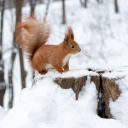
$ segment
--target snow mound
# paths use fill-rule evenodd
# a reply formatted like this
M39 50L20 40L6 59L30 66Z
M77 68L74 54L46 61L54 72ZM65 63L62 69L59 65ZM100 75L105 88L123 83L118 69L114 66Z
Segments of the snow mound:
M127 76L122 79L120 79L116 81L117 85L119 85L120 91L121 89L121 94L119 98L114 102L112 102L111 98L110 100L110 106L111 112L114 118L118 120L124 124L128 127L128 107L127 109L128 103L128 83L127 85L128 81L128 76Z
M75 101L75 95L72 89L64 89L60 88L57 84L53 82L53 78L48 77L44 77L43 79L37 81L33 87L24 89L21 94L20 100L19 101L8 113L1 122L0 124L0 128L53 128L104 128L125 128L125 126L118 121L113 119L109 119L109 120L98 117L96 112L97 106L97 91L95 86L94 83L90 82L90 78L88 76L88 79L85 84L87 84L86 85L81 92L79 98L79 100Z
M6 112L0 105L0 121L3 119L6 114Z

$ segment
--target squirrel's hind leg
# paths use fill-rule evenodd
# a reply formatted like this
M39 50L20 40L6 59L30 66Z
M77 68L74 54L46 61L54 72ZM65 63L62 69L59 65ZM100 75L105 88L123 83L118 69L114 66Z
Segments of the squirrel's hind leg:
M38 69L37 69L40 74L44 75L48 72L47 71L44 67L40 66L39 65Z
M47 69L43 66L45 65L39 64L41 65L37 65L35 66L35 70L37 70L40 74L45 75L47 73Z
M45 75L47 72L47 70L41 70L43 71L38 71L40 74Z

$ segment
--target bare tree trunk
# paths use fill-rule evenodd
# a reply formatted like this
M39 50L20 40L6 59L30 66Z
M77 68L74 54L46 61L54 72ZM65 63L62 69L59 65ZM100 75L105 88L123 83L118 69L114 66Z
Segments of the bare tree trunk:
M45 20L47 16L50 3L50 0L48 0L46 9L45 14L44 18L45 16Z
M0 3L0 10L1 8L0 13L0 20L1 18L0 23L0 105L3 106L3 98L5 93L6 87L5 81L4 78L4 64L2 52L3 50L3 43L2 45L3 37L2 39L3 31L3 19L4 9L4 5L5 1L3 0L1 0Z
M81 0L80 1L81 5L86 8L87 8L87 4L88 0L84 0L84 2Z
M84 0L84 7L87 8L87 4L88 0Z
M100 2L98 3L103 4L104 0L97 0L97 2Z
M26 86L25 77L26 79L26 72L24 68L24 63L23 54L21 48L18 48L19 52L20 65L21 73L21 78L22 88L25 88ZM21 21L22 9L23 0L15 0L16 6L16 25L17 23L17 22Z
M15 49L17 48L14 46L12 51L11 58L11 64L8 75L9 89L9 106L7 107L12 108L13 106L13 73L14 63L16 54L15 50L16 51Z
M13 47L11 57L11 64L8 75L9 83L9 108L12 108L13 104L13 75L14 63L16 55L16 48L17 50L15 39L15 33L14 31L13 42ZM23 0L15 0L16 14L16 24L19 20L20 21L21 16L21 12ZM25 78L24 79L22 73L23 75L23 69L21 72L22 87L25 87L25 82L23 81ZM22 69L23 68L24 69L23 61L23 57L24 56L20 55L20 61L22 61L21 68ZM22 53L19 49L19 54L23 54Z
M115 8L115 12L118 13L119 11L118 5L118 1L116 0L114 0Z
M65 24L66 23L66 19L65 6L65 0L62 0L62 24Z
M35 8L36 4L36 0L30 0L31 12L30 11L31 14L29 15L34 16Z

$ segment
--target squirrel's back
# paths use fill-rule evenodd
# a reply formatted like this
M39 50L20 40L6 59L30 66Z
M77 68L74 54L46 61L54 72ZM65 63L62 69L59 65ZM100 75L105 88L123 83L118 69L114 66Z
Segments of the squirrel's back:
M16 29L16 41L27 54L28 55L28 59L31 61L33 57L33 56L38 48L42 45L46 43L50 35L50 26L46 21L46 20L42 18L40 19L38 19L34 17L30 17L28 18L27 18L23 21L18 23Z

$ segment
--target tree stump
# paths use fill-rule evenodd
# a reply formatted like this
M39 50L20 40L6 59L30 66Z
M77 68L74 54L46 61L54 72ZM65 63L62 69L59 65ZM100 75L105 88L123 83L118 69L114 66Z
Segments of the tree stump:
M117 84L116 85L116 80L121 79L120 77L116 78L109 78L104 75L105 73L105 71L94 71L97 72L97 75L87 75L80 77L76 78L72 77L66 78L62 78L60 77L55 79L54 82L58 84L61 88L66 89L72 88L74 92L76 95L76 100L79 100L79 94L83 87L84 86L86 86L86 82L88 77L90 78L90 82L94 82L94 83L96 86L96 88L98 92L98 97L97 95L98 101L97 112L99 116L100 116L104 118L113 118L112 114L111 114L109 106L109 101L111 97L113 102L120 96L121 92ZM110 72L111 74L111 71Z

